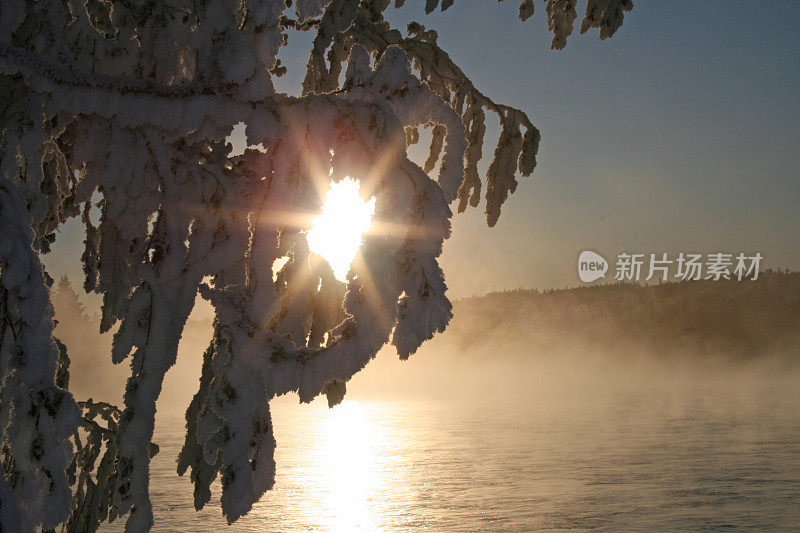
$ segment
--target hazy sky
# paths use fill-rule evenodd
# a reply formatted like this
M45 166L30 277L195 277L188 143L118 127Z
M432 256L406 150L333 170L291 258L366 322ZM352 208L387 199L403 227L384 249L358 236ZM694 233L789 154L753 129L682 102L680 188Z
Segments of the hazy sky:
M578 284L575 262L582 249L594 249L611 259L619 252L762 252L766 266L799 268L800 262L800 37L795 24L800 18L800 2L761 3L740 1L692 2L637 2L614 38L600 42L595 31L571 37L564 51L550 51L544 5L537 1L535 16L524 24L516 16L518 1L461 0L446 12L424 16L420 0L386 13L398 27L413 19L439 31L439 43L482 92L497 101L526 110L542 134L538 167L509 200L495 229L487 229L482 206L455 217L453 237L446 243L442 262L452 298L520 286L548 287ZM67 271L78 278L81 239L72 223L46 264L55 276ZM291 71L278 82L282 91L298 87L310 47L310 36L293 33L281 57ZM484 169L488 163L496 140L486 139Z
M410 16L439 30L439 42L485 94L526 111L542 133L538 168L510 199L497 226L489 231L483 222L483 207L455 217L453 238L446 244L443 265L453 296L525 285L544 287L577 284L575 261L581 249L592 248L609 257L620 251L762 252L767 265L797 268L800 263L800 36L795 25L800 16L800 2L762 3L725 1L711 2L637 2L614 38L600 42L595 31L571 37L564 51L550 51L543 4L526 24L514 19L517 2L462 1L443 14L422 17L420 8Z

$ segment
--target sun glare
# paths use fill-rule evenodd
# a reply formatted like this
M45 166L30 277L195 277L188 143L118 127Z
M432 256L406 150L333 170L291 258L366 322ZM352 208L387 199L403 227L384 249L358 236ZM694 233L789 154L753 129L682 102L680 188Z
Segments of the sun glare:
M332 183L322 206L322 214L315 218L307 235L308 244L311 251L323 257L330 265L337 279L345 282L347 273L361 243L363 234L369 228L375 209L375 197L365 202L359 195L360 184L358 180L348 177L340 181Z

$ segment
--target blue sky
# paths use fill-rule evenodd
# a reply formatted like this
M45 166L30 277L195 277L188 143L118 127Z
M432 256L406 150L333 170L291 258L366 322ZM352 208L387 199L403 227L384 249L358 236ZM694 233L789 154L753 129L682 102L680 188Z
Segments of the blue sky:
M509 200L495 229L486 228L483 206L455 216L453 237L446 243L442 262L452 298L521 286L544 288L578 284L575 262L582 249L593 249L612 259L618 252L762 252L766 266L800 268L800 35L795 26L800 17L800 2L688 1L650 2L639 0L614 38L600 42L595 29L584 35L574 34L563 51L550 51L544 4L537 2L535 16L524 24L516 16L518 1L460 0L445 13L424 14L421 2L412 0L403 8L386 12L398 28L413 19L439 31L439 43L486 96L525 110L543 134L538 167ZM66 272L80 280L80 238L77 224L69 224L46 263L54 276ZM310 47L310 35L293 33L281 57L290 70L279 82L280 90L297 91ZM484 150L490 157L494 139L488 139Z
M799 268L800 256L800 35L795 26L800 17L800 2L638 2L615 37L600 42L596 31L573 35L563 51L550 51L543 4L537 3L535 17L524 24L515 18L517 2L466 1L458 2L445 13L425 16L419 6L394 14L394 20L415 19L439 31L439 42L485 94L526 111L543 134L538 168L509 200L495 229L484 228L482 208L456 216L453 237L446 245L443 264L453 296L521 286L551 287L577 284L575 260L582 249L595 249L610 258L623 250L642 252L762 252L766 265Z

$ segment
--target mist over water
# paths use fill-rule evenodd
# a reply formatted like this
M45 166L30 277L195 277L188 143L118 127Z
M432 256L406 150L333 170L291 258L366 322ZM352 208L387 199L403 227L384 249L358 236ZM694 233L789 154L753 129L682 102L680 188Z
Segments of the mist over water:
M228 528L219 508L219 482L209 505L195 513L190 480L176 475L176 458L184 439L184 411L196 389L202 353L211 338L208 311L200 302L182 338L177 365L168 373L158 408L155 440L162 449L152 462L151 489L158 531L413 531L523 531L543 529L658 530L696 530L734 527L755 530L791 529L800 523L800 366L792 349L744 357L738 351L727 356L706 343L682 344L683 355L653 350L654 343L633 343L623 340L625 327L604 329L603 336L589 334L567 305L538 302L529 308L546 309L549 322L505 301L500 306L489 297L475 302L459 302L451 329L427 343L405 363L388 348L350 381L344 403L330 410L323 399L301 406L293 394L272 401L278 481L249 514ZM118 401L109 391L123 389L127 363L118 366L102 380L79 378L86 368L100 365L91 358L106 358L110 336L102 336L92 356L84 329L73 359L75 395ZM79 325L62 310L59 327L66 331ZM761 326L756 321L753 331L731 331L736 338L753 339ZM100 530L121 531L125 522L118 521Z
M355 389L344 403L330 410L323 400L300 406L292 396L272 402L277 445L277 486L263 497L250 514L229 528L234 531L525 531L538 529L693 530L738 527L767 531L794 526L800 521L800 393L787 382L777 389L758 382L729 388L717 382L704 387L698 381L680 386L622 386L610 379L607 386L585 387L583 382L561 383L492 395L482 388L466 388L463 397L426 397L419 393L389 399ZM218 505L219 483L211 503L198 514L193 510L190 481L175 475L175 458L183 439L183 419L166 415L159 418L156 434L162 452L154 459L152 489L159 531L218 531L226 526ZM121 530L122 524L112 524L108 531Z

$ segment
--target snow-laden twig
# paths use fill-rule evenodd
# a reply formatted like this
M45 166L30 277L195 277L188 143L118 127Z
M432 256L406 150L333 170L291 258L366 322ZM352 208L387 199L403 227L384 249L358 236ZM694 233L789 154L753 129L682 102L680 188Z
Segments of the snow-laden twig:
M156 401L198 293L215 309L213 340L205 354L199 388L186 414L187 432L177 469L190 470L198 509L210 500L213 479L222 477L222 511L230 522L245 514L275 481L274 435L268 402L277 395L296 392L304 403L324 393L333 406L346 394L346 382L390 342L403 360L448 324L452 312L438 258L450 233L451 204L458 199L458 210L478 205L483 188L488 224L494 225L518 178L534 171L540 135L525 112L495 102L481 92L438 45L436 32L412 22L404 35L383 19L390 0L298 0L293 14L284 0L170 0L166 2L54 0L5 0L0 15L0 434L0 520L3 530L30 531L64 524L67 530L86 530L127 513L127 531L147 531L154 521L148 488ZM47 253L63 222L80 214L84 227L84 289L102 294L100 330L117 327L110 356L115 363L129 362L131 370L122 407L84 401L82 415L68 391L68 354L54 338L49 283L36 254ZM374 220L344 284L309 247L304 235L328 185L348 177L358 179L364 195L376 198ZM272 78L287 69L276 59L290 29L316 32L300 98L276 93ZM615 33L631 0L589 0L581 31L599 27L601 40ZM546 13L556 49L562 47L576 20L574 2L547 0ZM500 133L486 177L479 176L488 111L499 117ZM433 131L429 156L422 168L408 158L406 147L419 140L419 127ZM234 156L226 141L237 123L245 123L247 144L260 147ZM453 0L426 0L426 11L451 8ZM533 2L522 0L519 15L524 20L533 15ZM285 261L273 280L273 264Z

